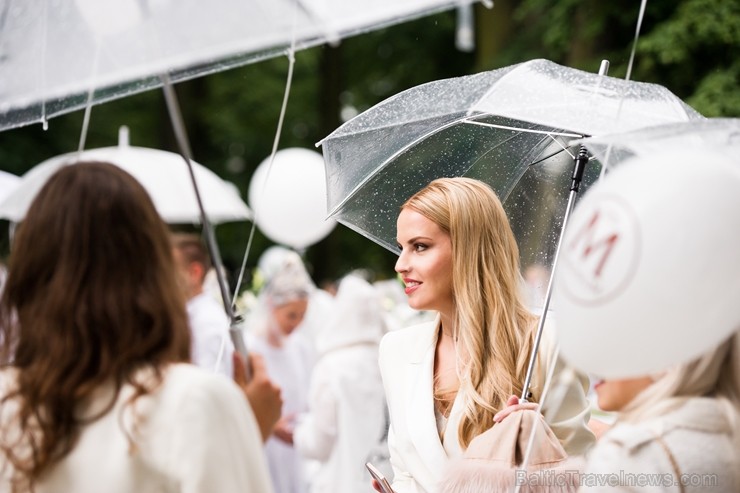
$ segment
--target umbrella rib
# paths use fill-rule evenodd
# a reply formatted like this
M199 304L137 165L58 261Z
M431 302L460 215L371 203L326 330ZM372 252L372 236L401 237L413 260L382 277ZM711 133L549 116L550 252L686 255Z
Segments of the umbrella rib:
M564 151L568 153L571 158L575 159L575 156L568 150L569 146L564 145L564 144L555 138L550 134L550 138L557 144L561 147L561 149L550 154L540 159L529 164L528 166L532 166L544 161Z
M567 148L563 148L548 155L536 161L532 162L527 165L528 167L536 165L544 161L565 151L572 155L571 153L567 151Z
M561 151L564 151L568 153L572 159L575 159L575 155L571 153L568 149L568 147L558 140L552 135L550 135L551 140L553 141L561 147Z
M558 132L541 130L529 129L508 126L477 121L472 120L469 118L462 121L464 123L483 126L515 131L520 132L541 134L550 136L554 135L567 137L580 138L585 137L581 134L576 134L564 132Z

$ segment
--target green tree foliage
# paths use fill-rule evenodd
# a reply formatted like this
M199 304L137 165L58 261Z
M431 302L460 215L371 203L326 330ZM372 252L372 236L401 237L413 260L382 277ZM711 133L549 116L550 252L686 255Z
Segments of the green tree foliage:
M666 20L657 25L641 39L638 47L640 72L655 73L657 79L685 98L686 102L706 116L740 116L740 60L737 55L740 44L740 3L726 0L690 0L677 4L675 9Z

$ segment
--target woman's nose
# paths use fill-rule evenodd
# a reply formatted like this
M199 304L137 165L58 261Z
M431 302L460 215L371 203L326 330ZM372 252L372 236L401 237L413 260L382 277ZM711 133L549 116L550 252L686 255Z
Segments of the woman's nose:
M408 270L407 267L407 262L405 257L403 251L402 251L399 256L394 268L397 273L402 273Z

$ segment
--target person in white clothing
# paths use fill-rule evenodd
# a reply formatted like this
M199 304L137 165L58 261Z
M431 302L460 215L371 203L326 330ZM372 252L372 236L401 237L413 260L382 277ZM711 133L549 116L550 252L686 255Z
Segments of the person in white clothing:
M143 187L128 173L109 163L83 162L61 167L44 185L32 203L13 243L6 287L0 299L0 445L0 493L100 493L269 493L271 489L266 464L261 452L262 438L277 420L280 404L279 390L270 385L260 358L252 358L253 380L246 384L242 359L234 358L238 384L190 365L190 341L184 297L176 282L176 272L167 229Z
M307 488L305 464L293 445L293 431L297 416L307 410L308 391L311 373L315 357L312 342L300 332L299 328L306 314L311 294L315 287L299 255L293 251L282 249L277 258L273 257L268 268L262 269L265 282L259 294L257 304L248 315L245 323L247 332L247 347L264 358L268 373L282 389L283 403L281 417L264 447L274 488L277 493L304 493ZM265 255L276 250L268 250ZM260 259L260 265L266 264Z
M683 493L740 491L740 262L740 229L731 225L740 225L740 174L738 153L721 154L708 145L701 149L639 154L612 169L576 206L564 238L563 261L555 279L561 347L564 356L576 367L593 375L599 408L616 414L616 420L587 455L579 492L650 492ZM661 187L651 186L660 179Z
M397 240L400 252L395 268L403 278L409 305L416 310L433 310L438 313L435 320L387 333L381 342L379 361L390 415L389 448L394 474L392 486L397 493L436 493L451 458L460 457L472 440L492 427L517 406L535 406L543 390L544 376L554 356L553 344L543 344L538 353L530 403L519 404L516 396L522 393L537 326L537 317L527 309L516 241L501 203L491 188L483 182L467 178L443 178L432 182L414 195L402 206L397 222ZM587 425L591 413L585 395L588 384L586 376L579 375L564 387L564 402L553 415L546 401L543 411L553 431L568 454L581 454L593 443L594 437ZM555 374L563 367L559 362Z
M605 379L596 383L599 407L608 411L618 412L617 424L603 435L587 456L581 491L626 492L657 491L654 484L646 484L644 478L660 478L660 490L665 492L740 491L740 335L736 334L721 345L695 360L656 374L624 379ZM605 477L616 472L621 472L619 481L606 486L595 481L599 476Z
M304 457L320 461L320 465L311 485L311 493L350 493L367 491L369 478L364 465L379 446L386 446L382 440L385 434L385 401L382 383L377 363L379 342L385 330L379 292L369 283L357 276L350 275L341 279L335 301L335 312L317 338L319 357L312 374L309 393L309 412L299 417L299 422L294 432L294 445Z
M182 286L188 299L187 309L193 342L192 353L193 363L205 369L231 377L233 373L232 358L234 347L229 335L230 323L223 307L211 294L204 290L204 281L211 265L209 253L198 235L184 233L172 233L173 254L180 276Z

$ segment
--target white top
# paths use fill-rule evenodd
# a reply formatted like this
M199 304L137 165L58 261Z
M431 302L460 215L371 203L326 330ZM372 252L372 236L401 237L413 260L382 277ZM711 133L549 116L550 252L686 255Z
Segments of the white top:
M381 378L377 363L378 353L377 343L359 343L337 348L323 354L314 369L310 388L309 401L310 412L302 417L295 431L294 442L302 456L320 461L320 466L312 485L311 491L317 493L351 493L370 490L370 479L364 467L374 449L380 442L385 430L385 402Z
M195 365L210 371L219 373L231 378L233 374L232 356L234 349L229 333L230 323L223 307L209 292L204 292L190 299L187 303L187 310L192 337L192 360Z
M394 474L393 487L397 493L436 493L450 459L461 456L463 451L458 441L458 429L463 411L462 399L458 396L453 404L444 433L444 442L440 441L434 411L433 388L433 366L439 319L385 334L380 346L380 367L390 415L390 425L388 442ZM593 444L595 438L587 426L590 410L585 394L588 384L586 376L578 375L574 380L557 389L566 397L557 409L549 409L547 401L542 409L548 423L568 454L581 454ZM541 390L547 369L554 354L550 331L546 326L538 354L538 361L531 388ZM555 377L563 371L564 365L559 359L555 369Z
M271 491L267 468L261 450L261 436L256 421L243 393L232 381L211 374L188 364L174 364L167 369L161 386L152 394L135 400L136 432L132 427L133 413L126 401L134 389L124 386L112 411L85 427L75 448L59 463L54 466L35 487L36 493L72 492L77 493L263 493ZM8 479L12 468L0 454L0 493L10 492ZM0 395L5 396L15 380L15 369L0 370ZM92 412L106 403L110 389L102 389L86 412ZM10 403L1 407L0 420L3 428L13 414ZM128 437L133 433L135 447L131 449Z
M283 340L283 347L272 347L265 339L257 337L249 337L247 346L249 350L262 355L269 378L281 388L281 394L283 401L281 416L292 415L296 416L307 411L308 392L314 357L311 342L303 337L301 333L295 332ZM304 465L299 455L293 446L285 443L272 435L265 444L265 451L272 481L276 493L305 493L307 482L303 470Z

